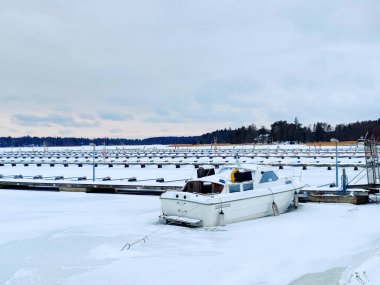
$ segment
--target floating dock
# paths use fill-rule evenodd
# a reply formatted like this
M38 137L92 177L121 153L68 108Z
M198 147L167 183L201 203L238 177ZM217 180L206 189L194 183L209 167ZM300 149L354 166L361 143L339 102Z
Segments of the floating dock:
M164 185L154 184L156 185L130 184L120 184L88 182L79 183L81 182L47 181L0 181L0 189L13 189L41 191L72 192L98 193L119 194L152 195L160 195L166 191L170 191L181 190L182 186ZM375 188L371 185L361 185L361 188L351 188L347 189L346 193L339 192L339 189L331 188L319 188L307 187L300 191L298 195L299 202L335 203L365 204L370 202L369 194L374 193L379 193L379 188ZM372 186L370 190L362 188Z
M89 183L78 183L56 182L47 182L43 181L39 182L33 181L0 181L0 189L19 189L24 190L47 191L79 192L92 193L126 194L149 195L161 195L163 192L171 190L179 190L183 187L179 186L163 185L148 185L126 184L111 184Z
M353 188L349 189L344 193L338 189L324 189L308 187L301 190L298 196L300 202L306 202L329 203L349 203L357 205L361 204L365 204L369 203L369 195L370 191L365 189L359 188Z
M26 167L34 165L38 167L45 165L52 167L62 165L65 167L73 166L82 167L86 165L95 165L95 167L103 165L109 167L120 166L124 167L137 166L144 168L147 166L154 166L158 168L169 165L178 168L185 166L192 165L197 168L203 165L211 165L216 168L222 165L232 163L252 163L279 167L288 166L300 166L304 167L309 166L334 167L336 151L332 148L320 149L272 149L263 149L252 147L244 147L242 148L217 149L213 148L189 149L182 148L174 149L113 149L79 150L35 150L4 151L0 153L0 167L10 165L13 167L20 165ZM339 150L339 156L338 165L341 167L361 167L365 166L365 152L361 149L355 148L349 149ZM340 159L345 159L345 163Z

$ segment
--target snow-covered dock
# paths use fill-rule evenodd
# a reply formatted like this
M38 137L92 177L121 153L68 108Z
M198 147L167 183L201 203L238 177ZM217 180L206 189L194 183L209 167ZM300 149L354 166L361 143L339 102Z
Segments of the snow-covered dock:
M77 192L96 193L128 194L149 195L159 195L166 191L182 189L178 186L166 185L155 185L129 184L96 183L88 182L75 183L63 182L52 180L54 181L0 181L0 189L15 189L28 190L51 191Z
M19 166L27 167L32 165L37 167L46 166L54 167L59 166L67 167L71 166L82 167L85 165L105 166L109 167L120 166L127 168L133 166L143 168L147 167L147 166L159 168L173 166L177 168L188 166L194 166L194 168L198 168L202 166L210 166L217 168L224 165L233 163L233 161L226 161L208 160L210 161L194 162L173 161L171 162L156 162L152 161L148 162L98 162L94 163L90 162L75 162L53 161L36 162L32 161L18 161L4 162L0 164L0 167L7 165L14 167ZM300 160L292 162L274 161L260 161L256 162L244 160L239 160L240 163L254 163L259 165L263 165L279 167L289 166L296 167L301 167L305 169L308 167L325 167L330 168L335 166L335 162L326 163L321 163L320 161L314 162L303 162ZM364 167L366 164L361 161L354 163L340 163L339 167L351 167L356 169L360 167Z
M350 189L343 193L342 190L335 188L336 187L330 188L322 188L304 187L301 191L298 197L300 202L307 202L330 203L347 203L359 205L360 204L365 204L369 203L369 191L365 189L360 188L356 188Z
M51 191L77 192L96 193L125 194L152 195L161 195L164 191L180 190L182 186L165 185L165 182L159 182L154 185L138 184L130 184L98 183L90 181L86 182L75 182L73 183L55 180L49 181L0 181L0 189L15 189L28 190ZM307 187L302 190L298 196L300 202L336 203L365 204L369 202L369 190L364 189L364 184L362 188L349 189L344 195L339 189L333 188L319 188Z
M88 147L65 149L59 148L45 149L21 148L15 151L4 148L0 155L0 187L4 189L8 188L27 189L35 190L40 189L56 191L70 191L100 193L160 194L165 191L179 189L192 175L199 167L210 168L218 168L223 165L232 164L258 164L278 169L279 175L286 176L298 175L306 183L321 191L318 185L335 183L335 168L337 164L340 171L345 168L354 187L356 183L364 184L365 168L365 154L362 148L355 145L341 146L337 149L329 147L311 148L304 145L280 145L278 146L235 146L217 147L173 148L165 146L158 146L150 148L139 147L121 148L113 147L94 150ZM334 159L337 151L339 160ZM92 175L96 176L93 182Z
M215 167L236 162L278 166L312 166L331 167L335 165L336 149L327 147L313 148L305 146L236 146L223 147L175 148L165 147L141 148L106 148L96 149L92 151L87 148L57 149L22 149L11 151L7 149L0 153L0 166L22 166L26 167L31 166L41 167L46 165L52 167L63 165L65 167L73 166L82 167L86 165L105 166L112 167L117 166L128 167L137 166L141 168L150 167L155 167L159 168L171 166L178 168L191 165L196 168L206 164ZM365 153L362 149L352 145L347 147L339 147L338 152L338 164L342 167L360 167L365 165Z

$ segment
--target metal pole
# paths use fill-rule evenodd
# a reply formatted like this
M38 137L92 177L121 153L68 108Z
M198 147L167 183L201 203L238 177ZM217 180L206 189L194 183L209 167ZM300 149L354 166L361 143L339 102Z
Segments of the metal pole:
M345 168L343 168L342 173L343 171L342 180L342 189L344 194L346 193L347 187L347 177Z
M93 147L93 164L92 162L93 166L93 181L95 181L95 146L96 146L95 144L91 144Z
M338 142L340 141L334 138L331 138L330 140L331 142L335 142L336 146L336 159L335 163L336 165L335 164L336 174L336 187L339 187L338 176Z
M338 178L338 143L336 140L336 187L339 187Z
M93 181L95 181L95 146L93 146Z

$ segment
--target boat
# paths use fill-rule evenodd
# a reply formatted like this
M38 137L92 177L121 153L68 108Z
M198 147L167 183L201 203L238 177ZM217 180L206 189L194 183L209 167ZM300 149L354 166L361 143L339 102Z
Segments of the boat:
M187 181L183 188L179 191L168 191L160 195L161 205L161 213L160 218L167 223L195 227L215 227L262 217L281 214L287 211L289 207L293 202L298 206L297 194L305 186L300 180L293 177L289 177L279 178L272 169L262 169L257 166L244 167L236 165L222 167L216 174L214 169L210 169L198 168L196 177Z

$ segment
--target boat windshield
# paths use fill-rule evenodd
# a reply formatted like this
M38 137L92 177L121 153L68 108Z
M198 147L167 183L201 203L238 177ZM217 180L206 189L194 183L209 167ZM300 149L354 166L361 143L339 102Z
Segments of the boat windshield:
M233 167L224 167L220 168L220 169L218 173L222 173L228 171L229 172L233 170L235 168Z
M223 185L216 183L209 182L203 181L189 181L185 186L184 190L182 191L187 192L205 194L217 194L222 192L224 187Z
M218 173L220 174L226 172L230 172L234 170L234 169L238 169L235 167L226 166L228 167L224 167L220 168L219 172ZM241 172L251 172L252 177L254 177L256 174L256 170L251 169L239 168L238 171Z
M261 178L259 183L263 183L270 182L278 180L278 176L272 171L263 171L262 174Z

